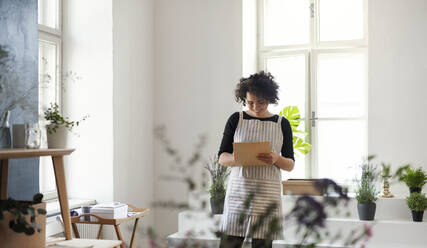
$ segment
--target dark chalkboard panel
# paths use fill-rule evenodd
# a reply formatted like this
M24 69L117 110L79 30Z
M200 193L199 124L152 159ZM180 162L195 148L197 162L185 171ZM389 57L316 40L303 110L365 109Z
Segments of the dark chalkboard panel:
M38 123L38 21L37 0L0 0L0 45L6 49L9 55L7 62L7 66L3 66L0 71L0 115L9 107L13 101L25 94L25 97L18 101L12 108L10 122L11 125L18 123ZM39 160L34 158L32 159L12 159L9 164L8 191L9 196L20 200L32 199L32 196L39 191Z

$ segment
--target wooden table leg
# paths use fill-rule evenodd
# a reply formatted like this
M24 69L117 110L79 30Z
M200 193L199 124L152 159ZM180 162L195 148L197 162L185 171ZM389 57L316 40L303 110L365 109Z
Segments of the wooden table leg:
M133 248L135 235L137 228L137 226L139 218L136 218L134 224L133 230L130 243L130 248Z
M52 157L53 164L58 195L64 227L65 236L66 240L71 240L72 238L71 226L70 213L68 202L68 198L67 194L65 176L63 156L59 156L55 157Z
M2 159L1 162L2 177L1 180L1 194L0 199L7 199L8 195L8 176L9 160L7 159Z
M100 226L98 232L97 239L100 239L102 232L103 224L100 224Z
M77 227L76 223L72 223L72 227L74 232L74 234L76 238L80 238L79 232Z
M119 228L119 225L114 225L115 230L117 235L118 240L121 240L123 243L122 242L122 247L125 247L125 243L124 245L123 239Z

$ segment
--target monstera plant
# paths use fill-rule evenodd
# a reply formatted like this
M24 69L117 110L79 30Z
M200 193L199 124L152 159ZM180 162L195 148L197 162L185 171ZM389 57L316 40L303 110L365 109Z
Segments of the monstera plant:
M290 123L293 135L293 144L294 150L295 150L304 155L311 151L312 146L311 145L311 144L305 141L305 137L307 136L307 132L304 131L298 128L301 122L301 119L299 109L297 106L288 106L284 108L283 109L279 114L280 115L286 118Z

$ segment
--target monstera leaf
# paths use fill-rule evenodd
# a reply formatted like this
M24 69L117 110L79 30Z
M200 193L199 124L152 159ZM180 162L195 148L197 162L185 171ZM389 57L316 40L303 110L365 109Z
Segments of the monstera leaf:
M296 106L287 106L281 111L280 111L279 115L283 116L289 121L293 132L297 129L301 121L300 120L299 108Z
M279 114L280 115L286 118L289 122L290 123L293 135L293 145L294 149L304 155L310 152L312 145L307 142L304 139L307 134L307 133L299 129L298 128L301 122L301 119L299 109L297 106L288 106L284 108L283 109Z

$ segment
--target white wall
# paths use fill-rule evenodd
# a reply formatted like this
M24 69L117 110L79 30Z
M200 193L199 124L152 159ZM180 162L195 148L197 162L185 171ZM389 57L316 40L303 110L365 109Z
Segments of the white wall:
M376 0L369 2L369 142L369 153L378 155L378 160L386 161L392 163L394 169L406 163L412 163L415 167L423 166L424 170L427 170L426 142L427 138L427 117L426 113L427 105L427 13L427 0ZM408 190L404 184L392 185L392 193L408 195Z
M155 5L155 96L154 100L155 108L155 125L166 124L168 137L172 146L176 147L186 160L201 133L208 134L208 143L203 152L203 157L217 153L225 123L230 114L239 109L234 101L233 90L242 74L242 5L241 0L156 0ZM185 184L172 181L160 180L161 176L176 173L169 170L173 162L163 151L157 142L155 142L155 174L154 183L155 200L174 200L187 201L187 193ZM155 213L155 228L162 235L173 233L177 231L177 213L169 210L160 210ZM194 176L199 175L202 165L200 164L193 171Z
M100 201L113 201L113 99L112 26L112 1L98 0L87 1L81 0L73 0L71 1L63 1L64 8L63 25L64 32L63 47L63 71L73 71L82 78L74 83L70 82L66 85L66 89L62 101L65 115L70 116L72 120L78 119L84 115L89 114L90 118L81 124L77 131L81 137L70 135L68 146L77 149L67 160L66 166L69 197L75 197L93 199Z
M153 189L154 185L153 174L153 156L154 152L153 145L154 90L153 39L154 18L153 14L154 10L153 0L114 0L113 5L113 70L114 84L113 88L114 134L114 200L133 204L138 207L150 208L150 204L153 200ZM143 236L141 230L153 225L154 214L152 213L143 219L139 226L139 232L135 240L137 247L148 247L142 240ZM120 228L125 240L130 240L132 222Z

